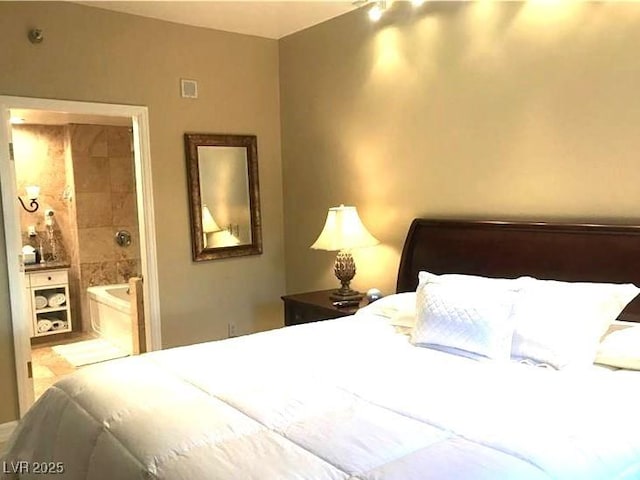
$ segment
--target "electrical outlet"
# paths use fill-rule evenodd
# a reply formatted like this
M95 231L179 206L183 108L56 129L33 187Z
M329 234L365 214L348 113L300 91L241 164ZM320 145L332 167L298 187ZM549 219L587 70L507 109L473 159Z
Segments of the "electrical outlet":
M228 336L229 338L236 337L237 335L236 325L235 322L229 322L228 325Z

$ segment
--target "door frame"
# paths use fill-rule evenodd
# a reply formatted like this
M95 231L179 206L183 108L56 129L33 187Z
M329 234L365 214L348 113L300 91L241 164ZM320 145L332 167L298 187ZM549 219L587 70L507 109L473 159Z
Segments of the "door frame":
M31 349L26 304L25 274L21 256L22 245L15 176L15 165L12 158L10 109L25 109L49 111L62 113L124 117L131 119L133 129L134 161L142 275L144 280L143 285L144 309L147 351L161 349L161 329L156 240L152 183L148 108L144 106L110 104L9 96L0 96L0 187L2 191L3 216L6 250L17 384L20 416L24 415L34 401L33 382L30 376Z

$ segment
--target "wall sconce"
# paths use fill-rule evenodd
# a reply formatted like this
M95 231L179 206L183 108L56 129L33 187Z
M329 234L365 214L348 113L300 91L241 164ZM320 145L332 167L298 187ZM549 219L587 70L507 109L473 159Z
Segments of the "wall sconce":
M37 211L39 207L37 200L40 192L40 187L33 185L26 187L27 197L30 201L29 206L30 208L27 207L24 202L20 196L17 196L24 210L30 213L33 213Z
M364 295L350 288L350 282L356 274L355 262L350 251L353 248L357 248L377 245L379 241L369 233L359 218L356 207L340 205L329 209L324 227L318 238L310 248L331 251L338 251L334 266L334 273L341 283L341 288L330 295L331 300L344 301L360 301Z
M239 224L233 224L229 223L227 227L227 231L233 236L235 237L239 237Z

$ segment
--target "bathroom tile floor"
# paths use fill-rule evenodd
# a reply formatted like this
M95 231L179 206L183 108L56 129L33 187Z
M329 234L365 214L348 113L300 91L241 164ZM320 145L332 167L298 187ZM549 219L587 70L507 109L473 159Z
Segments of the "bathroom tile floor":
M51 343L32 347L32 362L34 389L35 399L37 400L44 392L48 388L63 377L76 371L76 368L68 362L64 358L53 351L52 347L60 344L62 342L53 342ZM81 334L63 343L71 343L94 338L92 334Z

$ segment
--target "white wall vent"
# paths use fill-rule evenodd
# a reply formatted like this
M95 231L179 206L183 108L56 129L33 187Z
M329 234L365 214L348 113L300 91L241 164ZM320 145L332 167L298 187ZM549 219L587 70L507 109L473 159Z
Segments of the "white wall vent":
M185 79L181 79L181 94L182 98L197 98L198 94L197 81L193 80Z

